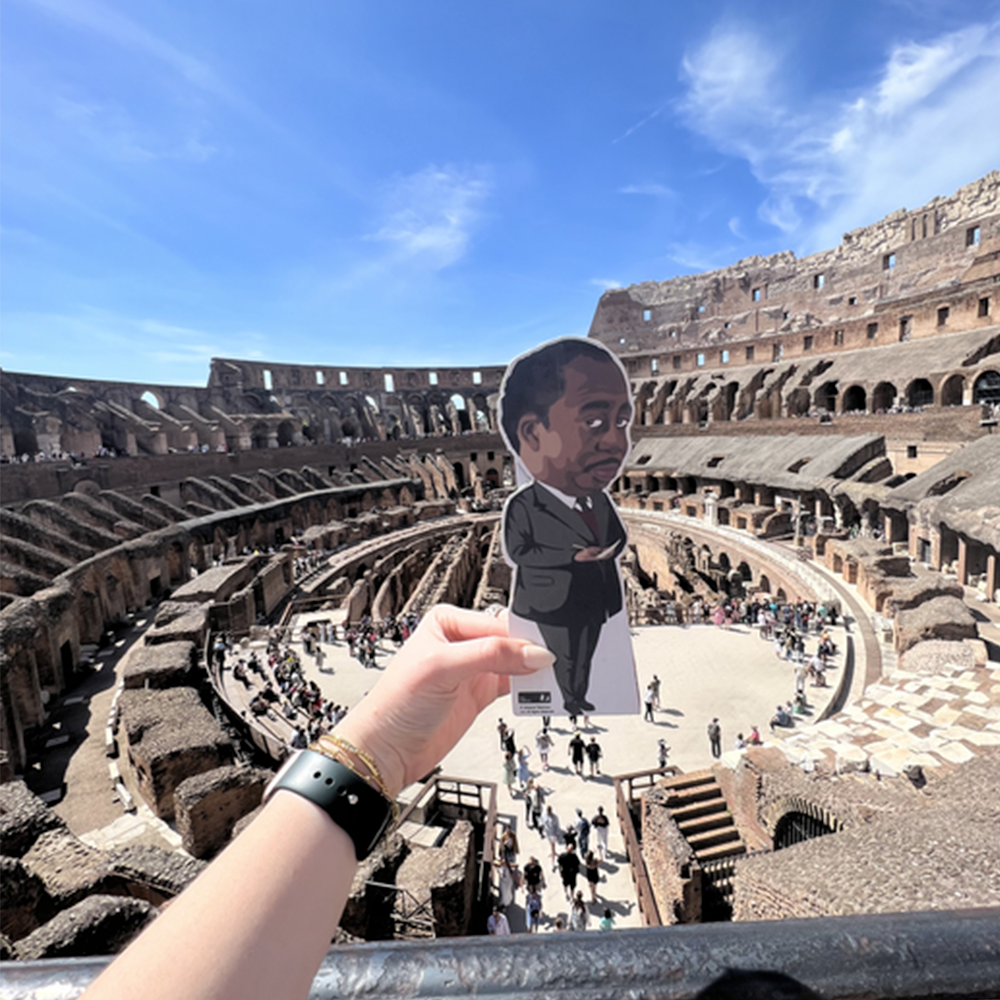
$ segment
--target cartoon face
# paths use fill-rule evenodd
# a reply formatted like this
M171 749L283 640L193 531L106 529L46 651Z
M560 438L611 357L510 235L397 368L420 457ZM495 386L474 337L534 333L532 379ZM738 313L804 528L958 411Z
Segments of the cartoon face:
M629 450L628 430L632 415L632 406L628 387L618 366L612 362L581 355L563 368L565 393L550 405L546 422L531 413L525 414L517 426L521 442L520 456L531 474L538 480L572 496L585 496L607 488L617 476Z

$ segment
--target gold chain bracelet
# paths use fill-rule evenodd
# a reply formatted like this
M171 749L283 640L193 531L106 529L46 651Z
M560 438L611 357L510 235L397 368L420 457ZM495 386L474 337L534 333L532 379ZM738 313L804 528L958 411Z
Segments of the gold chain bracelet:
M389 792L383 776L371 755L357 747L345 738L332 733L321 735L311 746L311 749L341 763L364 780L374 783L381 793L392 805L394 823L398 819L399 807L395 799ZM360 760L369 773L362 774L350 757Z

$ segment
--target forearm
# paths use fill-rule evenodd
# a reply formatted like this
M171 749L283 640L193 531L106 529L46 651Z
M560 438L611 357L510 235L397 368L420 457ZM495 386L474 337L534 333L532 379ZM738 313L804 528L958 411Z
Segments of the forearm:
M89 989L87 1000L124 997L241 1000L305 997L333 936L350 890L357 865L351 838L315 805L291 792L280 791L250 827L205 870Z

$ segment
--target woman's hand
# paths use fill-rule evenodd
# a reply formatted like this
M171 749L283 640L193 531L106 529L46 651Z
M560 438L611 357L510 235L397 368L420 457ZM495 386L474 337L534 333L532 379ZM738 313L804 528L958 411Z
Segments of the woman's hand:
M374 757L390 792L394 797L401 789L429 772L454 746L481 711L497 697L510 691L510 676L529 674L552 664L556 657L541 646L507 637L506 614L499 617L439 604L422 620L418 628L392 660L380 681L334 731Z

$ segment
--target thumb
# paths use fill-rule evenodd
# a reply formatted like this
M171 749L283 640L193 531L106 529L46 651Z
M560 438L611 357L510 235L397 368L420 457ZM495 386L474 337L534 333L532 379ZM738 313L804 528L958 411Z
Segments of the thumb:
M450 672L454 673L460 681L484 673L492 673L502 675L525 675L550 666L555 662L556 656L543 647L530 642L498 636L489 636L450 644L438 653Z

